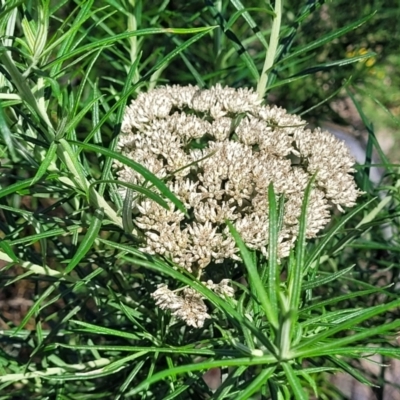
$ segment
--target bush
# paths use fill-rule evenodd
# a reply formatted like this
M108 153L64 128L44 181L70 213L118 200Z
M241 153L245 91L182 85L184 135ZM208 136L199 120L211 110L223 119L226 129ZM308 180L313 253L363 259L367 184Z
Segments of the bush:
M399 172L380 150L373 131L373 116L365 115L363 91L371 89L379 98L370 60L397 63L387 46L380 54L367 50L369 43L391 43L384 31L398 11L389 14L382 2L355 2L349 13L338 12L346 3L322 5L322 1L281 5L280 1L260 7L258 2L221 1L191 2L92 1L52 3L48 0L7 3L0 11L2 40L0 73L1 103L0 251L2 296L0 364L1 399L38 398L76 399L269 398L277 399L344 398L340 388L331 385L330 375L341 370L366 385L385 386L384 378L366 374L361 362L379 354L382 364L400 357L395 338L400 327L398 289ZM211 256L194 268L183 265L179 255L148 241L160 232L144 217L143 204L157 204L161 213L176 208L186 217L173 225L179 232L193 215L172 183L178 167L164 176L139 155L123 151L120 133L130 99L164 84L197 85L195 94L219 84L236 88L251 87L256 100L285 115L273 102L313 120L322 112L335 119L327 104L340 93L352 99L369 134L365 165L357 166L356 180L363 193L354 208L342 212L340 205L353 206L359 191L348 202L314 197L321 188L321 165L311 171L312 163L298 146L285 161L291 165L300 165L310 174L297 197L278 187L279 179L263 186L266 218L260 241L246 236L246 230L225 215L220 235L232 257ZM207 136L188 142L188 151L205 156L191 161L192 174L213 155L204 150L211 140ZM238 111L220 108L232 125L226 133L233 137L241 123L254 117L254 108ZM355 185L346 170L339 181L337 166L347 158L346 154L325 172L326 187L337 181L338 195L343 195L340 181ZM368 179L373 149L380 154L385 176L377 188ZM302 120L292 115L300 125L279 125L260 117L273 133L287 128L291 147L296 130L300 141L305 131ZM289 224L285 218L290 198L297 201L296 218ZM310 226L317 206L325 209L315 233ZM208 111L197 109L187 113L211 124ZM251 193L241 202L232 194L235 213L253 199ZM181 309L193 303L194 324ZM250 152L261 152L262 143L249 143ZM319 231L328 221L327 209L334 208L333 217L324 231ZM282 243L290 240L286 254L281 253ZM131 172L122 180L121 167ZM227 184L221 183L221 190L228 194ZM382 100L390 106L391 96ZM248 190L238 189L239 197Z

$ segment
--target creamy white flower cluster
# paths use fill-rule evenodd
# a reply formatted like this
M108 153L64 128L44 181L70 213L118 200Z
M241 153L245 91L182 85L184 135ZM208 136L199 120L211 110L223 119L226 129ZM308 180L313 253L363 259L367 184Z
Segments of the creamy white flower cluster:
M162 255L190 271L198 273L212 262L221 263L226 259L239 260L237 248L225 221L231 221L248 247L267 254L268 242L268 186L272 182L277 195L284 195L285 205L282 227L279 233L278 254L280 258L287 257L298 234L300 212L305 189L312 176L316 174L315 186L312 192L308 211L307 238L313 237L329 222L331 208L353 207L359 194L352 176L354 161L344 144L329 133L318 129L311 131L305 128L306 122L296 115L291 115L277 106L261 105L256 93L250 89L236 89L217 85L209 89L200 89L195 86L165 86L140 94L126 110L117 147L121 153L143 165L158 177L164 180L173 193L184 203L189 213L189 219L171 204L169 211L151 200L138 197L132 203L136 224L144 233L146 240L142 250L150 254ZM146 183L140 174L116 161L119 180L140 185ZM125 197L127 188L121 188L121 195Z
M155 292L150 295L155 299L156 305L162 309L166 309L171 311L171 315L186 322L187 326L191 326L198 328L202 327L206 319L210 318L210 316L207 312L207 308L203 300L203 296L194 289L187 287L182 290L183 294L180 296L177 291L171 291L166 284L160 284ZM233 297L234 293L233 289L229 285L229 279L224 279L219 284L215 284L210 280L204 285L217 294L221 296Z

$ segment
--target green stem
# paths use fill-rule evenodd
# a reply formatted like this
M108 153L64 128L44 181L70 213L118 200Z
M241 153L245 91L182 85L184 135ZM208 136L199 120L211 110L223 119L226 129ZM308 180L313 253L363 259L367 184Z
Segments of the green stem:
M275 0L275 17L273 21L272 26L269 47L267 51L265 60L262 72L257 87L257 91L259 99L263 99L265 95L267 87L268 81L268 72L274 64L275 57L279 41L279 34L281 25L282 13L282 0Z
M141 12L141 1L133 0L129 0L129 6L128 11L129 13L127 21L127 25L128 31L136 31L138 28L138 24L140 24L140 20L138 18ZM130 59L132 64L135 63L140 53L140 48L137 36L133 36L129 38L130 46ZM132 84L138 83L140 76L137 68L132 79Z

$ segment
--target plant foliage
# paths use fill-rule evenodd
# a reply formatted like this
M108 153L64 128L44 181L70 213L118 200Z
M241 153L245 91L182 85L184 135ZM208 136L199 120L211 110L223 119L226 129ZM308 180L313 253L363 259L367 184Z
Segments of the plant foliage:
M331 384L328 376L341 370L366 385L385 387L385 381L364 372L363 362L379 354L381 365L400 357L396 341L400 326L398 285L399 269L399 171L380 152L386 179L375 188L368 179L373 149L380 151L373 129L373 116L365 115L358 93L375 88L362 86L363 76L373 83L366 60L378 56L376 50L343 54L341 42L364 48L371 35L378 41L390 41L381 25L391 17L381 1L355 2L350 13L334 14L343 2L327 6L323 1L262 3L254 1L223 0L196 2L121 0L86 1L8 0L0 8L0 155L0 286L0 399L174 399L202 398L217 399L276 399L343 398L340 389ZM184 211L184 207L163 182L139 164L117 153L116 143L126 103L139 92L165 83L196 84L204 88L219 82L224 85L254 87L265 101L274 101L312 117L326 109L327 101L346 88L370 133L365 165L356 176L365 193L356 209L336 216L328 229L313 242L305 242L307 195L303 204L299 238L290 258L279 263L276 254L279 220L284 205L275 199L274 187L269 188L270 243L268 259L247 249L232 225L231 230L244 262L221 266L235 283L236 299L222 299L167 260L140 252L141 233L132 230L132 216L125 210L111 166L114 158L131 167L146 179L148 186L128 188L165 206L168 199ZM213 312L203 329L191 329L155 307L150 295L161 282L178 288L187 284L204 295ZM206 371L220 371L224 381L213 390L205 381ZM399 8L392 2L393 16ZM382 60L390 57L386 48Z

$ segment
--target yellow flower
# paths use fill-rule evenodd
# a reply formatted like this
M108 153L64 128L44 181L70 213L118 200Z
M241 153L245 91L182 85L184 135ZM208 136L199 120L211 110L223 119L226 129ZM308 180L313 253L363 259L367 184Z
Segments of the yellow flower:
M366 48L363 47L357 50L348 51L346 52L346 56L347 58L351 58L359 56L362 56L368 53L370 51ZM376 62L376 57L374 56L372 57L364 58L358 61L359 62L365 64L366 67L371 68Z

